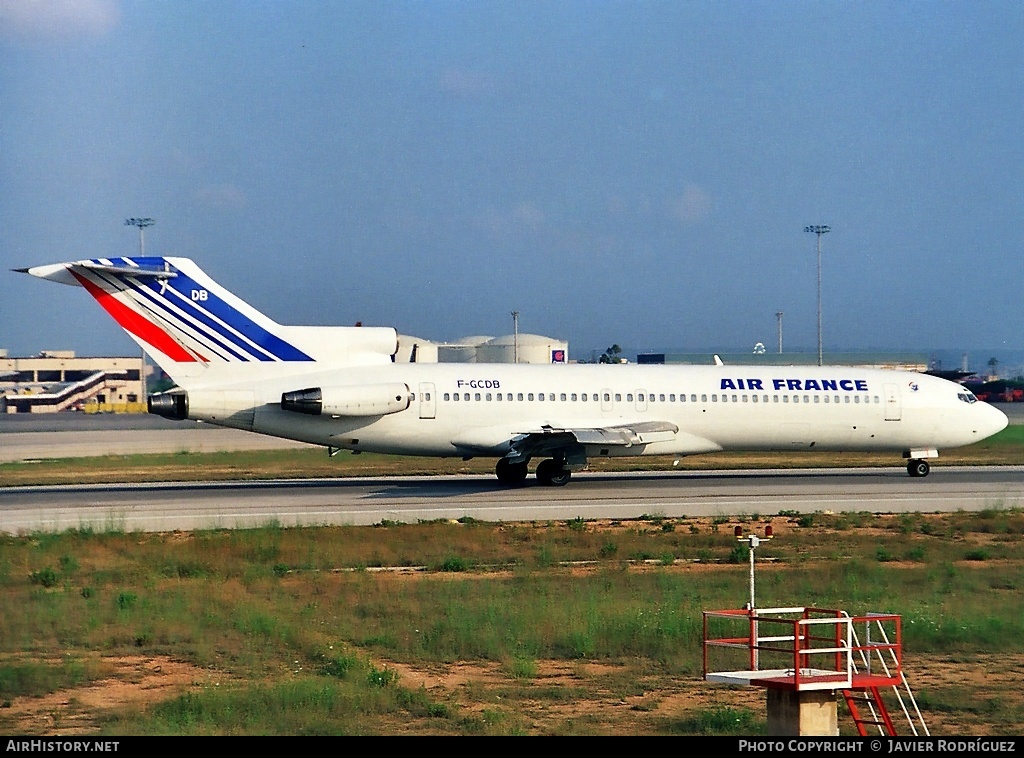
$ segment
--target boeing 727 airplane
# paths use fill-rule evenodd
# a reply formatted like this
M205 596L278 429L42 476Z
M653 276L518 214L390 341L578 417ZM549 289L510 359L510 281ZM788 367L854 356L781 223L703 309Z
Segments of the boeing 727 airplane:
M919 373L834 366L820 367L462 364L395 363L399 336L393 328L297 326L280 325L218 285L190 259L169 257L119 257L39 266L18 270L48 280L84 287L176 383L176 389L148 397L149 412L173 419L190 419L324 446L328 449L445 457L494 457L498 481L509 485L524 482L532 459L540 459L535 476L542 485L563 485L592 458L646 455L688 455L723 451L889 451L903 454L910 476L926 476L939 450L973 444L1006 428L1007 417L956 383Z

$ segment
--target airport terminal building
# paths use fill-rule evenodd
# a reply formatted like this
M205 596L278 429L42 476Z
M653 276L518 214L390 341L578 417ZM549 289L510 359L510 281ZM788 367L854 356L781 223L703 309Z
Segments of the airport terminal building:
M146 412L145 372L147 368L141 355L134 357L76 357L73 351L44 351L34 356L11 358L0 348L0 413L51 413L63 411L108 412Z

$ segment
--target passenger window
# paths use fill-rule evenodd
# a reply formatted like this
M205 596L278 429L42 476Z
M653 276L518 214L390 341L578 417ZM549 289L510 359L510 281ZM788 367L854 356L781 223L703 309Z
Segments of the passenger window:
M459 401L460 399L460 397L458 393L454 393L453 396L453 401Z
M701 402L707 402L708 398L709 397L705 394L702 394L701 397Z
M567 398L567 397L566 393L561 393L560 396L560 401L565 402L566 402Z
M816 404L820 402L820 397L816 395L814 397L814 403L816 403Z
M445 392L443 398L446 402L450 400L450 394Z
M587 402L588 400L588 395L585 393L581 395L581 401L583 402Z
M495 397L496 397L496 400L500 402L501 401L503 400L503 396L502 393L497 393Z
M611 398L609 393L605 393L604 396L604 400L605 402L609 402Z
M475 393L474 398L474 400L479 401L481 400L481 394L479 393Z
M669 402L674 402L676 401L676 397L674 393L669 395Z
M534 399L534 393L528 393L528 395L527 397L529 401L533 401Z
M752 395L752 402L757 403L758 403L758 396L754 395L753 397Z
M492 393L486 393L486 397L485 395L487 401L491 401L492 399Z
M577 393L571 393L571 402L577 402Z
M555 394L553 393L549 393L548 399L550 400L548 401L554 402L555 400Z
M523 401L524 397L523 393L517 393L517 400L519 401Z
M697 402L697 398L696 394L691 394L690 398L691 402Z
M630 393L629 392L626 396L627 403L628 402L632 402L633 400L633 395Z
M464 395L463 399L468 402L470 399L470 393L464 393Z
M621 395L620 393L616 393L615 396L615 401L617 402L621 402Z

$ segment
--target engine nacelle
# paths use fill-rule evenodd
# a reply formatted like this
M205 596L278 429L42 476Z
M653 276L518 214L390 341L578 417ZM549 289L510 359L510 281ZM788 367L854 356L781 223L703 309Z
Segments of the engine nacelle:
M147 399L148 413L176 420L183 420L188 418L189 408L188 397L186 393L181 391L174 391L150 395Z
M333 387L317 387L282 393L281 406L282 410L312 415L355 417L387 415L404 411L410 406L412 396L408 385L403 383L386 383L380 384Z

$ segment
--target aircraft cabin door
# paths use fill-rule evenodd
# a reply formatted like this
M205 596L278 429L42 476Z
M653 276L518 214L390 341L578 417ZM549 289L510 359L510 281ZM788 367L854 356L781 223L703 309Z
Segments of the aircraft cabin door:
M899 386L894 384L884 384L885 398L885 421L897 421L901 420L901 399Z
M419 410L419 418L424 419L434 419L436 416L436 396L435 385L432 383L420 383L418 388Z

